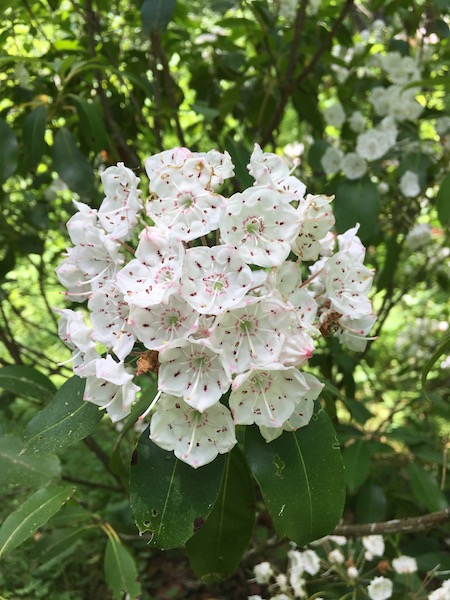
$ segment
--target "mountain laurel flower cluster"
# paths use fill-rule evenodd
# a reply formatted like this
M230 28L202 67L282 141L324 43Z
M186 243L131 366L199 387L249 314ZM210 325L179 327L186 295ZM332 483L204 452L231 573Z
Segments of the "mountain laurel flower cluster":
M350 350L363 351L375 319L368 296L374 274L363 265L365 250L357 235L358 226L338 236L331 232L334 222L330 197L309 195L280 156L264 152L256 144L248 168L255 185L228 198L220 194L220 186L235 173L230 155L213 150L204 154L177 147L146 159L150 195L145 203L141 200L140 181L122 162L108 168L101 174L105 197L98 210L76 201L77 213L66 223L73 246L56 271L70 302L88 302L89 325L82 312L56 308L60 315L59 336L73 352L73 372L86 380L84 399L104 408L114 423L128 416L140 390L135 378L154 371L158 379L158 393L146 412L151 414L150 439L196 469L236 445L235 426L256 424L267 442L308 424L323 386L314 375L303 370L320 336L336 335Z

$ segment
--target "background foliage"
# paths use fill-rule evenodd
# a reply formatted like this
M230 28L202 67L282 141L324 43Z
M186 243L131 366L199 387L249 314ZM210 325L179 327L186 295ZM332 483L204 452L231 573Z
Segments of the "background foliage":
M366 264L377 269L374 303L379 316L372 342L362 356L345 350L330 338L311 363L326 385L321 399L339 434L346 471L347 498L344 522L365 523L438 511L448 505L449 361L440 351L431 363L425 393L420 384L421 371L448 335L450 181L448 172L450 141L448 64L450 59L448 6L442 1L367 0L363 2L302 2L290 12L282 0L143 1L3 0L4 16L0 31L0 205L0 358L1 416L0 461L3 527L0 533L0 554L4 554L0 585L4 598L120 598L122 589L135 598L142 585L142 598L190 597L183 555L174 550L162 555L138 537L127 503L129 461L139 434L130 424L118 434L90 404L58 433L57 397L49 400L72 371L59 363L70 357L57 337L57 322L51 307L64 305L54 270L67 243L65 223L73 211L73 196L97 208L102 198L97 171L121 160L144 180L143 158L179 144L199 151L228 149L236 165L235 190L251 183L246 167L254 142L297 161L297 173L312 193L333 193L338 233L360 221L360 234L368 249ZM420 63L417 98L423 109L415 119L399 121L397 142L358 179L349 179L340 168L331 174L321 161L328 147L353 152L357 138L348 121L338 126L330 124L326 109L339 100L348 116L359 110L374 127L381 121L369 99L372 88L391 85L377 58L393 50ZM422 573L440 564L443 570L450 568L444 530L393 538L392 547L416 556ZM278 556L268 543L273 527L264 512L259 512L250 550L245 556L232 587L214 588L226 598L243 597L250 566L265 556ZM50 436L40 439L39 410L53 406L55 427ZM414 197L404 195L399 181L406 171L416 172L421 190ZM206 572L197 544L192 540L189 551L194 572ZM411 233L419 223L430 233L420 242ZM72 380L70 398L80 394L80 382ZM170 588L174 563L182 573ZM33 454L46 442L46 457ZM152 394L152 381L142 394ZM375 28L376 19L383 19L384 26ZM18 551L8 552L27 538ZM109 590L104 586L103 561ZM204 593L196 586L193 597Z

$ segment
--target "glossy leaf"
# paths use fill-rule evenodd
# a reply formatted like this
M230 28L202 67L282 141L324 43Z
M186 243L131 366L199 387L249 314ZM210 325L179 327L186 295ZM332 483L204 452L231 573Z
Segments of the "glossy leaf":
M371 469L371 455L370 450L364 440L359 439L353 444L342 451L342 457L345 469L345 481L350 494L355 493L368 477Z
M447 174L442 181L439 191L436 197L436 206L438 217L440 222L443 227L447 227L450 223L450 174Z
M185 543L203 524L210 512L218 496L220 490L224 466L224 458L221 454L210 464L194 469L176 458L173 453L161 449L149 439L148 427L142 434L131 461L130 480L130 502L139 532L150 531L152 535L149 543L164 549L172 548Z
M333 208L336 220L336 228L339 233L343 233L348 229L354 227L356 223L360 223L359 235L364 243L371 240L377 235L378 229L378 218L380 211L380 196L376 186L368 177L364 177L355 181L345 181L340 183L337 188L335 194L335 198L333 202Z
M22 445L21 441L17 438L9 437L0 438L0 484L5 486L10 485L16 485L26 487L39 487L59 478L61 474L60 462L56 456L48 456L40 457L25 455L21 455Z
M249 543L253 529L255 518L255 503L253 481L246 462L239 448L235 447L226 457L225 471L220 494L211 512L201 529L187 542L186 547L191 566L196 576L206 583L216 583L230 577L237 567Z
M0 118L0 184L7 180L10 176L14 174L16 170L18 161L18 141L16 135L7 122Z
M15 511L9 515L0 528L0 556L5 555L18 546L33 534L36 530L44 525L63 505L70 497L74 491L72 487L68 486L63 486L59 487L50 487L39 490L33 494Z
M94 151L99 152L107 147L107 135L104 120L99 101L88 101L83 98L74 96L74 102L77 109L81 132L89 147Z
M143 28L143 32L148 35L150 32L157 31L164 31L172 18L176 3L176 0L144 0L141 7L141 13Z
M79 194L82 198L87 198L91 195L94 185L93 171L91 165L79 149L71 132L66 128L62 126L55 137L52 151L53 165L58 174L71 190Z
M135 562L131 554L118 538L109 535L106 548L104 566L106 582L112 591L114 600L122 600L124 592L130 600L136 600L141 592L141 587L138 581L138 574Z
M382 521L386 519L387 501L383 488L373 482L367 482L358 492L356 500L356 507L357 523L368 523Z
M25 119L23 129L23 138L25 163L31 167L36 166L40 161L45 149L45 138L44 140L47 119L45 106L41 105L31 111Z
M320 407L308 425L292 433L285 432L276 440L266 443L256 427L247 428L245 439L245 449L250 467L260 488L268 510L272 517L275 527L298 545L302 546L331 532L338 522L342 514L345 496L345 485L342 461L339 446L334 429L326 413Z
M27 397L39 400L47 401L55 392L56 388L49 378L33 368L24 366L7 366L0 369L0 387L21 397Z
M48 405L31 420L26 429L24 439L24 451L28 453L49 454L59 451L83 439L92 432L97 424L101 420L103 413L96 405L83 401L83 394L86 380L73 376L59 389Z
M420 506L425 506L430 512L441 510L448 506L445 496L440 488L436 479L432 474L416 463L412 462L408 467L408 474L413 494Z

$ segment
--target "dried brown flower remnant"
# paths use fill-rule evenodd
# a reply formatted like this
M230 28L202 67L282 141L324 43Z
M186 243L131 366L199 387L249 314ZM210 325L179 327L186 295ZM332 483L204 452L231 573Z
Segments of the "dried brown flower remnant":
M158 359L159 353L155 350L148 350L142 354L137 361L137 375L140 375L144 373L152 372L156 374L158 373L159 366L160 364Z

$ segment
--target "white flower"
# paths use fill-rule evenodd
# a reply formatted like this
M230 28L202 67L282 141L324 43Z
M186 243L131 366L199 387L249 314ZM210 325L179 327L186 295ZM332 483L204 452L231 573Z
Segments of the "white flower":
M400 574L408 574L416 572L418 568L416 559L409 556L404 555L393 559L392 562L393 569Z
M338 564L343 564L345 560L345 558L341 551L339 549L335 549L330 552L329 552L327 557L329 562L331 563Z
M329 536L328 535L326 539L327 539L335 543L339 546L343 546L346 545L347 541L347 538L343 536L331 535Z
M386 153L389 148L388 142L384 133L375 129L371 129L366 132L358 135L356 149L357 154L368 161L373 161L379 159Z
M273 298L265 296L261 298L256 298L242 306L231 309L219 316L216 320L212 330L211 343L221 351L226 362L233 373L241 373L256 365L263 365L277 362L290 322L289 311L291 310L288 306Z
M400 189L402 193L405 197L416 197L420 192L420 186L419 179L417 173L407 170L402 176L399 183Z
M332 175L340 170L342 162L343 154L339 149L329 146L325 152L321 159L321 164L324 170L327 175Z
M449 600L450 598L450 580L446 580L441 587L435 590L428 596L428 600Z
M302 554L304 570L309 574L313 576L317 574L320 568L320 561L319 557L315 551L311 550L305 550Z
M58 327L58 334L61 340L72 350L77 350L81 352L87 352L95 347L95 343L92 338L93 330L86 324L84 316L81 312L77 312L70 309L62 309L54 308L52 309L61 316Z
M343 159L341 167L347 179L352 180L359 179L366 173L367 169L367 163L362 157L357 154L352 152L347 154Z
M212 173L211 169L204 158L190 158L179 168L164 170L150 180L150 188L151 194L147 203L147 213L156 224L170 230L173 235L184 241L190 241L217 229L224 199L210 188Z
M362 541L363 545L366 550L365 557L367 560L371 560L377 556L382 556L384 552L385 546L383 538L381 535L371 535L362 537Z
M261 584L267 584L274 575L274 572L270 563L265 561L254 566L254 571L256 583Z
M412 250L415 250L428 243L431 238L431 228L429 224L426 223L422 224L415 224L414 226L408 234L405 241L407 246Z
M140 388L131 382L135 374L130 369L125 367L123 363L116 363L109 354L107 357L96 360L96 376L88 376L86 384L83 399L97 405L102 409L105 409L113 422L115 422L125 417L129 414L136 395Z
M282 592L288 591L288 580L286 575L282 573L279 574L275 576L275 583L279 588Z
M254 423L268 427L282 427L284 423L292 414L298 401L309 389L304 376L295 368L274 364L261 369L253 369L236 377L233 382L232 389L229 399L229 403L235 424L250 424Z
M321 195L314 195L308 194L305 199L301 200L297 209L301 219L301 228L298 236L292 246L293 252L303 260L317 260L320 249L320 240L324 238L334 224L335 220L330 202L335 198Z
M167 344L182 339L187 338L189 334L195 332L198 319L198 313L182 299L177 294L170 296L168 302L145 308L132 306L128 321L129 326L136 337L149 349L159 349Z
M366 119L360 111L354 111L348 119L349 125L353 132L358 133L363 132L366 126Z
M204 246L187 249L181 281L180 295L196 310L200 313L217 315L240 303L253 282L252 274L250 268L242 259L238 251L228 245L221 245L210 248Z
M366 295L370 289L373 277L373 273L361 264L355 263L351 255L344 251L336 253L327 262L328 273L326 279L326 291L332 306L337 312L355 319L371 313L371 304Z
M150 434L150 439L163 449L174 452L175 456L184 462L195 468L208 464L215 459L217 455L229 452L237 442L231 416L227 408L218 402L201 413L187 404L181 399L170 395L163 394L156 405L156 410L151 419Z
M287 200L298 199L304 195L307 187L297 178L290 175L290 170L286 162L282 157L272 153L263 152L259 145L255 144L254 149L247 167L250 173L255 179L255 185L260 186L270 186L282 193L287 195Z
M336 101L324 110L324 117L327 124L339 128L345 121L346 117L345 112L340 102Z
M234 194L227 203L221 221L221 235L224 242L238 249L243 260L249 264L253 264L264 267L278 266L286 259L290 251L290 245L298 235L301 223L298 213L291 205L286 202L284 195L268 187L254 186L241 193Z
M129 312L129 307L122 294L114 283L110 283L94 293L89 300L88 306L91 311L91 322L93 327L95 340L103 344L108 348L112 350L120 360L124 360L132 349L135 341L135 337L128 322Z
M158 386L159 390L172 395L183 398L189 405L202 412L220 400L221 396L229 389L231 382L231 374L223 360L222 355L211 348L207 340L190 341L180 340L161 350L159 354L160 365L158 375Z
M359 572L357 568L354 566L350 566L347 570L347 574L349 578L354 579L355 579L359 576Z
M368 595L371 600L386 600L392 596L393 589L393 585L392 581L384 577L380 576L375 578L374 578L367 588Z

